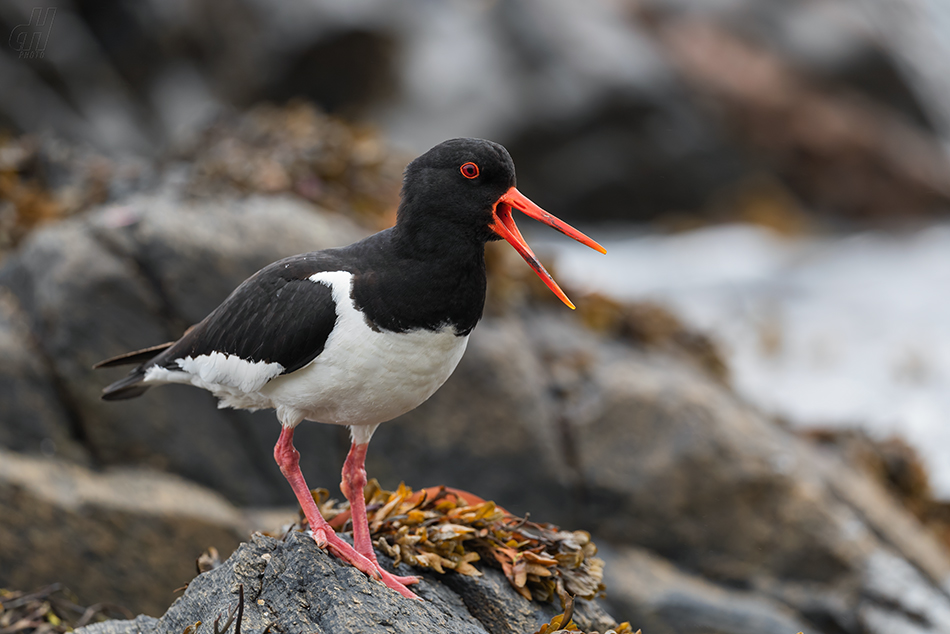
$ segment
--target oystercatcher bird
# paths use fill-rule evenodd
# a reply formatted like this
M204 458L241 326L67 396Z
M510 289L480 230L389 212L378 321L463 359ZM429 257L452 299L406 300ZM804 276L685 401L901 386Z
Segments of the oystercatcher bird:
M268 265L241 284L220 306L176 341L102 361L96 367L138 364L127 377L104 388L103 400L136 398L154 384L183 383L206 389L219 398L219 406L247 409L274 408L283 428L274 450L275 460L295 493L318 545L407 597L418 598L406 586L418 581L417 577L396 577L379 566L370 538L363 495L366 478L364 463L368 443L377 426L423 404L449 377L461 359L470 334L482 315L486 290L485 243L504 237L566 305L574 307L529 248L511 217L514 208L603 253L599 244L540 208L515 189L515 168L507 149L494 142L477 139L455 139L440 143L407 166L395 225L349 246L293 256ZM339 538L322 517L299 468L299 455L293 444L294 428L304 420L350 426L352 444L342 470L341 490L351 504L354 546Z

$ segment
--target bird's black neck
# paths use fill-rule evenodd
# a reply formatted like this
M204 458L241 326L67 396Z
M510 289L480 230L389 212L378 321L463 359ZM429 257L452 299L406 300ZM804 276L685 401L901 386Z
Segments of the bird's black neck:
M451 325L459 336L469 334L481 317L485 301L486 281L484 244L473 240L465 240L451 232L416 231L398 225L369 239L363 261L374 263L355 276L353 296L358 308L366 314L368 322L376 329L400 332L420 329L437 330Z

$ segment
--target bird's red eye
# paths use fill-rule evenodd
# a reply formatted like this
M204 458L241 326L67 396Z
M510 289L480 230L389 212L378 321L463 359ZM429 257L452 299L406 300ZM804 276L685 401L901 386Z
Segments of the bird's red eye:
M475 163L471 162L467 162L460 167L460 170L463 176L469 179L473 179L479 176L479 168Z

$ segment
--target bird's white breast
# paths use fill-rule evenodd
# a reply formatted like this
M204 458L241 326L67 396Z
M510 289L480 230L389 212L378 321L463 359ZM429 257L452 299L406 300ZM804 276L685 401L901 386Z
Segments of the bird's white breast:
M322 353L303 369L273 379L261 389L283 420L297 413L308 420L345 425L372 425L387 421L413 409L429 398L448 378L459 363L467 344L468 336L456 336L451 326L435 331L421 329L403 333L373 330L368 324L363 314L356 309L351 296L352 274L345 272L323 272L311 276L311 281L329 286L336 304L337 319Z

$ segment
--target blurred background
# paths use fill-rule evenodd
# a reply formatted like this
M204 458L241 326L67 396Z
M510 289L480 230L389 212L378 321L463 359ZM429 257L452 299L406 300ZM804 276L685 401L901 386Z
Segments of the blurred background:
M491 244L489 307L457 375L425 406L377 432L367 469L386 486L458 485L534 519L592 531L608 561L608 608L646 632L950 632L950 389L950 6L936 0L340 0L52 1L3 0L0 4L0 530L0 588L64 581L87 602L107 599L159 616L204 546L215 544L226 554L250 528L267 528L294 499L269 457L278 429L272 413L220 412L205 393L172 386L119 405L98 402L99 389L120 376L88 370L97 359L176 338L258 267L283 255L344 244L392 223L404 163L445 138L476 135L503 143L514 157L521 192L607 246L607 258L521 221L522 229L579 307L568 316L509 248ZM298 434L308 482L335 492L347 443L345 431L310 424Z

